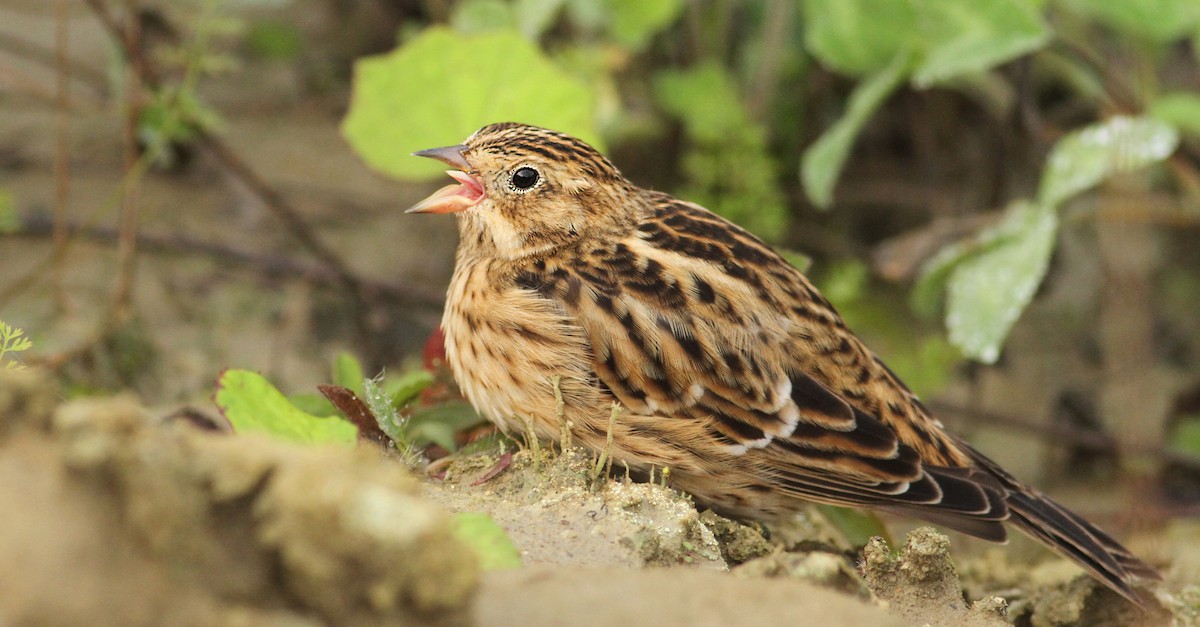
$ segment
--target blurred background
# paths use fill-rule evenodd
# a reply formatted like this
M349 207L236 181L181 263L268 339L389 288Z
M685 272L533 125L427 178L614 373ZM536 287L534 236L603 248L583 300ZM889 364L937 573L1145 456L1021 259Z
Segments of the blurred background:
M1118 531L1189 533L1170 526L1200 512L1200 4L1190 0L789 1L607 0L0 0L0 319L33 341L26 351L11 339L0 362L49 367L70 397L133 390L155 408L208 407L214 380L227 367L261 371L287 393L301 393L329 380L333 356L348 350L371 372L404 370L437 353L435 329L457 242L452 219L402 215L403 210L446 181L436 168L407 156L412 150L457 143L482 124L510 119L547 126L594 141L635 183L699 202L751 229L804 268L856 330L929 404L946 424L1022 478L1044 487L1086 516Z

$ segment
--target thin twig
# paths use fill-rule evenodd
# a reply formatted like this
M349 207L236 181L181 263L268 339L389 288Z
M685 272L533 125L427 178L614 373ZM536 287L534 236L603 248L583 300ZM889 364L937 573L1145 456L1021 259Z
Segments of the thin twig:
M307 280L319 285L340 286L339 278L327 268L287 257L262 254L239 249L219 243L182 235L159 235L140 233L137 237L139 250L160 254L205 256L223 264L251 269L266 277L273 278ZM443 306L444 294L436 290L367 280L363 280L363 289L377 295L382 301L439 310ZM65 227L70 238L102 242L115 242L118 236L116 229L107 227L84 226L68 222ZM53 225L49 219L34 217L23 219L21 225L8 237L44 237L52 235ZM0 297L0 306L5 300L6 290Z
M66 227L68 212L70 185L69 154L70 128L70 79L67 0L55 0L56 41L55 50L56 61L56 141L53 174L55 182L55 196L53 237L54 279L56 295L60 308L65 308L68 301L63 279L68 238Z
M202 130L200 140L229 171L259 197L284 225L287 230L315 257L324 264L336 275L347 290L360 294L364 283L349 267L339 255L321 241L295 209L272 187L245 162L241 159L219 138Z
M131 310L130 305L135 277L140 198L140 177L127 177L127 183L122 189L118 221L118 242L117 247L119 270L112 301L112 321L118 325L129 317ZM137 135L137 127L141 109L138 98L141 93L144 60L129 55L127 62L123 135L124 171L129 174L137 168L140 152ZM141 36L140 19L130 6L125 22L121 40L124 50L129 51L141 50Z

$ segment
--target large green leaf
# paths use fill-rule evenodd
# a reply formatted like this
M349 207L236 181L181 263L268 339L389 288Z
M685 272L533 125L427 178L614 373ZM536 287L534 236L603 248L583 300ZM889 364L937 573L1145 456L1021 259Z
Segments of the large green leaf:
M1027 0L913 0L918 14L919 44L924 52L922 60L913 72L913 81L920 88L964 74L981 72L1039 48L1049 41L1051 33L1037 9Z
M1169 125L1157 120L1146 118L1115 116L1103 122L1089 126L1065 136L1053 148L1043 172L1038 198L1041 204L1054 208L1069 197L1092 187L1113 174L1132 171L1164 159L1174 151L1179 141L1178 133Z
M1200 3L1195 0L1064 0L1064 4L1084 14L1091 16L1121 32L1147 38L1159 42L1171 42L1194 34L1200 25Z
M895 57L890 64L859 84L850 96L846 112L804 153L800 173L805 192L813 203L820 208L827 208L831 205L834 186L854 142L866 121L907 76L910 64L911 54L905 51Z
M900 54L911 47L917 24L916 14L910 2L893 0L805 0L804 5L805 30L804 36L806 48L825 65L845 74L859 76L879 72Z
M477 128L493 122L517 121L551 128L599 145L595 125L593 89L558 69L538 48L515 31L499 31L467 36L437 26L426 30L406 44L389 54L364 58L356 63L350 108L342 127L343 134L362 158L373 167L392 176L414 179L436 177L444 167L430 160L411 158L412 151L458 143Z
M237 432L252 432L265 433L281 439L299 443L331 443L354 445L359 431L354 425L336 416L320 417L307 414L290 403L287 398L266 379L257 373L243 370L227 370L219 378L214 400L220 410Z
M946 319L950 340L968 356L984 363L994 363L999 357L1000 348L1012 327L1033 297L1044 276L1053 250L1058 227L1057 215L1051 207L1020 202L1010 206L1004 219L982 237L994 242L984 250L963 260L954 268L948 281Z

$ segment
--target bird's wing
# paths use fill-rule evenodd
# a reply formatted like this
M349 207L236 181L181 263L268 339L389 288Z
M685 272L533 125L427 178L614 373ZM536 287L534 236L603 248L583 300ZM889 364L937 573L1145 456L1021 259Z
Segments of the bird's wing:
M836 379L825 369L840 363L851 369L854 359L876 361L846 329L832 307L790 265L753 236L699 206L655 194L656 213L625 238L597 244L569 266L546 267L518 281L562 303L582 327L591 345L596 376L629 411L670 420L692 419L715 455L751 455L763 460L763 473L778 490L818 501L899 510L986 538L1003 539L1006 508L1002 492L990 477L972 469L925 463L920 450L897 436L897 430L868 411L871 403L848 397L829 383Z

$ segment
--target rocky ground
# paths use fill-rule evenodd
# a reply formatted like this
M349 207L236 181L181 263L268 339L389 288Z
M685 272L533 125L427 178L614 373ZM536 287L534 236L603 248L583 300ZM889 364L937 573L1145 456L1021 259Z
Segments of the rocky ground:
M1011 565L995 556L952 561L950 539L928 527L914 530L898 553L876 538L862 552L849 549L815 514L765 538L761 530L697 511L687 497L661 485L599 476L584 452L519 451L498 475L495 455L479 455L441 464L432 477L419 477L376 448L304 447L202 430L187 421L155 419L131 397L61 403L43 373L0 371L0 510L6 514L0 541L0 624L185 625L536 625L551 624L770 625L796 622L826 625L1187 625L1200 617L1200 591L1171 572L1156 594L1161 605L1142 613L1075 570ZM481 572L475 554L450 531L453 511L486 511L504 528L522 555L522 568Z

